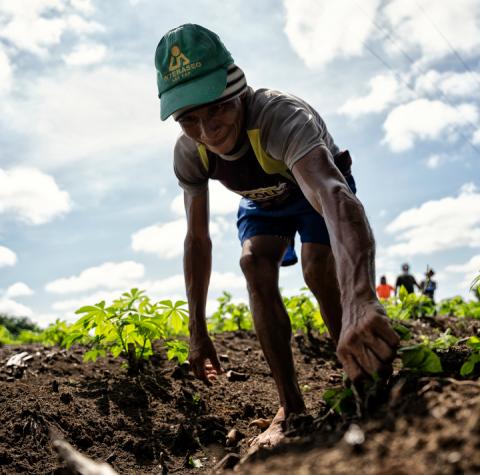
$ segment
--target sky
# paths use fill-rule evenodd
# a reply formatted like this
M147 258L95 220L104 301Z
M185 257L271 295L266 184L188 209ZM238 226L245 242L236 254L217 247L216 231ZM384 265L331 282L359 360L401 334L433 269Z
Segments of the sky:
M173 172L173 147L180 128L172 119L160 122L154 63L154 50L165 31L184 23L198 23L218 33L254 88L266 87L294 94L309 102L319 112L338 146L351 152L358 193L375 234L377 247L377 279L384 274L393 284L403 262L409 262L413 274L421 281L427 265L435 269L439 299L459 295L469 298L469 286L480 267L480 0L441 2L434 0L263 0L185 1L143 0L0 0L0 313L29 317L43 327L59 318L72 321L79 306L113 300L132 287L144 289L151 298L185 299L182 258L185 223L182 195ZM212 180L210 194L213 268L207 308L210 313L223 289L232 293L236 301L247 300L246 286L238 264L240 251L235 222L239 198ZM300 265L281 269L280 284L285 294L292 295L304 285Z

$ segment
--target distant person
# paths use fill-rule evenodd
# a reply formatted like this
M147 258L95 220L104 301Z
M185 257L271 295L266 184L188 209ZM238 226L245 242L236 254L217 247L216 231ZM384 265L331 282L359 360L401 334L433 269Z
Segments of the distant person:
M409 273L409 265L406 263L402 265L402 274L397 277L395 288L395 296L398 292L398 289L402 286L404 286L408 294L414 293L414 286L421 290L420 286L419 286L414 277L414 276Z
M425 280L424 280L420 283L420 287L423 295L427 296L428 297L434 302L434 294L437 287L437 285L436 281L432 280L432 278L435 273L432 269L427 269L427 271L425 274Z
M380 281L380 283L376 288L377 295L379 299L388 299L391 295L391 294L395 292L395 288L388 284L385 276L381 276Z

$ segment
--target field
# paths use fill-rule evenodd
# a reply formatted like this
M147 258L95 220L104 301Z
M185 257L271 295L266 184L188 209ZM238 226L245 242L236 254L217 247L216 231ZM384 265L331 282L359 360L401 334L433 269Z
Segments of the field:
M480 305L452 299L435 307L421 297L401 295L402 300L386 302L386 308L402 338L402 348L396 361L394 374L386 386L370 388L361 402L343 383L342 372L317 310L304 293L286 300L294 329L292 343L299 379L309 414L288 419L286 442L272 450L262 449L249 454L248 441L260 432L262 423L277 411L277 396L273 381L253 332L246 307L233 305L226 293L213 320L214 341L226 373L208 387L188 373L181 353L167 355L162 343L172 337L165 334L163 340L153 340L151 351L136 370L126 368L127 354L119 350L117 358L108 352L94 361L83 362L85 354L92 356L92 347L99 353L98 341L74 341L68 349L40 343L6 344L0 347L0 474L48 474L63 475L71 473L58 458L52 444L53 439L64 439L80 452L95 460L107 462L120 474L196 474L225 471L236 464L235 471L242 474L292 473L389 475L412 474L480 474L480 363ZM26 351L22 364L6 366L9 358ZM181 343L185 338L180 331L175 340Z

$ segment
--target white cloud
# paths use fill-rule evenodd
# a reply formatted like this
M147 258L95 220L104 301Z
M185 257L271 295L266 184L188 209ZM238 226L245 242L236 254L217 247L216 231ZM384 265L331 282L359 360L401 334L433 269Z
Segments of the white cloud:
M4 170L0 169L0 214L5 213L10 213L26 223L36 225L48 222L58 216L71 211L71 202L68 192L60 190L54 178L34 168L13 168L9 170Z
M92 4L91 0L70 0L71 5L77 10L85 14L90 14L94 12L94 8Z
M474 144L480 144L480 129L478 129L474 134L472 138L472 140Z
M386 4L383 12L386 19L389 23L404 51L419 51L423 60L431 60L453 55L451 47L452 44L457 52L468 55L474 53L480 45L480 35L478 19L480 14L480 3L476 0L459 0L449 3L447 8L445 3L434 0L423 0L420 5L418 0L394 0Z
M219 182L215 180L210 180L208 185L209 187L209 197L210 215L225 215L238 212L240 196L232 192ZM172 201L170 208L174 213L180 216L184 216L185 214L183 192L180 192Z
M15 253L10 249L4 246L0 246L0 267L10 266L14 266L15 265L17 261L17 257Z
M57 320L63 320L69 322L67 323L72 323L77 320L78 316L74 315L73 316L69 315L56 314L52 313L36 313L29 318L36 324L41 328L45 328L52 324Z
M123 166L132 166L132 149L145 150L149 147L159 150L172 150L180 127L173 121L161 122L159 116L159 101L151 68L130 66L124 69L103 66L90 70L68 68L24 85L22 97L13 96L2 104L2 120L20 135L28 130L28 140L31 144L29 162L48 170L71 165L81 160L83 164L91 162L97 167L104 162L111 163L114 155L116 168Z
M168 295L175 294L185 294L185 283L183 274L177 274L164 279L152 281L147 281L139 283L139 287L146 290L148 295L151 293L158 296L161 298L172 298ZM246 286L244 276L230 272L224 272L212 271L209 287L209 292L215 292L232 289L244 289Z
M33 314L32 310L28 307L12 300L7 298L0 298L0 314L5 314L10 316L27 317L31 317Z
M26 284L22 282L18 282L14 284L13 284L7 288L5 295L6 298L13 298L33 295L33 290Z
M246 285L244 275L236 274L232 272L227 272L223 273L214 271L212 274L209 288L212 290L223 291L221 290L240 289L246 289Z
M447 197L437 200L428 201L417 207L403 212L387 226L386 231L390 234L395 235L395 239L398 243L388 247L387 252L389 256L410 256L420 254L431 254L435 252L462 247L480 247L480 194L472 184L465 184L456 197Z
M106 55L106 47L102 44L88 43L77 45L75 49L69 54L64 56L64 60L67 64L75 66L80 66L93 64L98 63L104 59Z
M480 254L474 256L468 261L462 264L458 265L450 265L445 268L445 271L448 272L464 274L463 281L459 284L459 288L468 289L470 288L473 281L480 273Z
M113 290L101 290L75 298L57 301L52 304L52 309L57 312L62 314L62 316L54 315L50 316L49 323L57 318L65 318L69 321L73 321L79 317L73 313L82 306L96 304L102 301L109 303L120 297L125 290L125 288L120 287ZM146 295L150 297L152 301L167 299L174 301L181 300L186 300L184 277L183 274L177 274L164 279L138 282L135 286L138 288L146 291ZM232 272L225 272L225 273L213 271L211 277L209 289L209 298L207 302L207 315L211 314L219 307L215 297L225 290L231 291L236 289L241 290L246 288L244 277ZM246 300L237 298L233 300L236 302Z
M87 33L103 31L103 27L99 24L81 17L77 13L87 14L92 12L91 2L81 1L68 2L63 0L32 0L28 2L19 2L4 0L0 2L0 14L4 14L0 18L0 38L7 40L18 49L27 51L33 54L43 57L48 54L48 48L60 43L63 32Z
M133 234L131 244L133 250L154 254L161 258L172 258L181 255L183 251L183 243L187 228L186 221L184 218L161 224L157 224L143 228Z
M0 96L10 91L12 85L13 75L13 69L11 64L9 58L3 49L2 50L0 46Z
M108 262L96 267L90 267L81 272L78 276L74 276L58 279L47 284L45 289L49 292L62 294L86 291L99 288L113 289L120 288L129 288L135 286L139 279L143 277L145 271L143 265L132 261L125 261L120 263Z
M371 18L375 17L376 10L380 3L380 0L364 0L360 10L349 0L338 0L334 2L321 2L314 0L284 0L284 5L286 12L286 19L285 32L293 48L308 67L322 66L339 56L348 57L361 55L363 51L363 45L374 28ZM356 12L351 12L354 7Z
M432 155L430 155L426 161L426 166L431 169L437 169L443 159L442 155L434 154Z
M161 258L170 259L182 255L184 247L184 241L187 230L186 218L182 218L173 221L152 225L141 229L132 235L131 246L134 251L150 253L154 254ZM233 225L220 216L210 221L209 228L212 239L220 239Z
M68 319L72 321L79 318L78 314L74 316L75 311L83 306L90 305L95 305L103 300L108 304L112 303L114 300L119 298L126 289L127 288L122 288L122 290L118 289L112 290L101 290L75 298L57 301L52 304L52 309L58 312L64 312Z
M418 99L394 108L389 114L383 126L385 131L384 143L388 144L393 151L398 152L410 149L414 144L416 140L434 140L440 138L454 138L457 128L476 121L478 117L478 113L476 107L470 104L462 104L457 107L453 107L437 100Z
M407 92L392 74L374 76L369 82L370 93L363 97L350 99L341 107L339 111L354 118L364 114L381 112L393 103L397 102L406 97Z
M415 89L421 94L430 93L435 93L440 92L447 96L468 97L473 96L478 93L480 81L480 73L466 72L462 73L450 72L445 72L441 73L435 70L431 70L416 79Z

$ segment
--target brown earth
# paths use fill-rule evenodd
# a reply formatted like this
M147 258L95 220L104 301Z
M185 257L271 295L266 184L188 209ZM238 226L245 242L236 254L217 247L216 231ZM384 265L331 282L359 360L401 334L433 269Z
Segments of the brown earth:
M262 449L246 458L248 440L259 433L259 428L248 425L255 419L272 417L278 408L277 395L272 378L253 334L240 332L215 335L215 343L225 369L234 371L231 380L224 374L209 388L161 356L152 358L143 374L138 377L129 376L119 360L108 358L92 363L82 363L83 348L75 348L69 351L39 346L0 347L0 474L68 474L57 458L51 444L51 437L62 437L83 453L96 460L107 461L121 474L208 474L225 455L231 454L229 462L234 464L241 455L245 460L234 469L242 474L363 474L367 475L436 474L480 474L480 395L479 370L469 379L460 378L457 372L469 353L466 347L459 346L444 352L441 357L446 372L438 376L415 375L398 369L385 389L369 400L360 413L343 416L331 412L323 401L322 394L326 389L341 386L342 374L329 339L325 336L309 338L303 335L294 336L293 347L300 385L304 393L309 415L292 418L288 421L286 442L273 450ZM456 336L462 337L480 333L480 320L438 317L434 320L427 318L406 323L418 338L421 333L432 337L449 327ZM32 357L24 369L11 370L4 365L13 354L26 350ZM234 428L243 436L239 442L227 443L227 433Z

